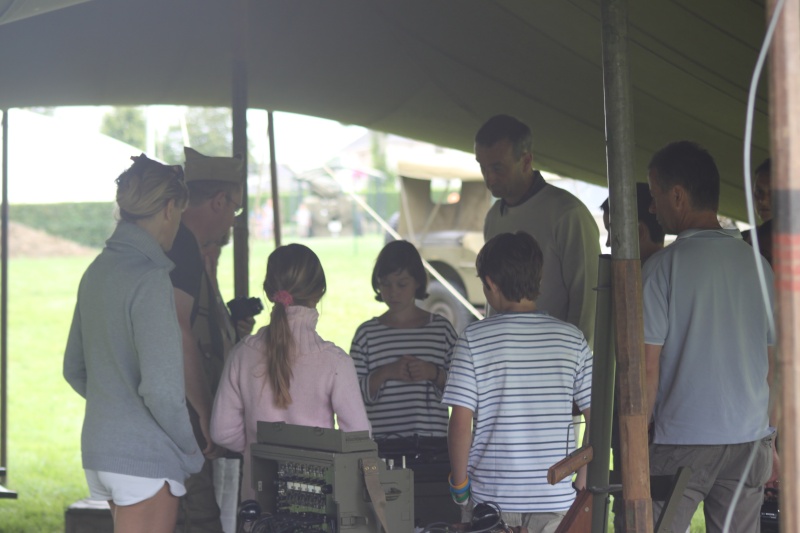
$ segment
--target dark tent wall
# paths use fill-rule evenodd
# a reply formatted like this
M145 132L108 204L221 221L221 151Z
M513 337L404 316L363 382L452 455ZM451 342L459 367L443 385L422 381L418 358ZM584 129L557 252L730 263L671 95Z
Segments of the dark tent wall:
M437 2L422 1L306 0L300 1L255 1L248 3L248 97L250 106L319 116L471 151L474 131L490 115L501 112L517 115L532 126L538 167L598 184L606 184L599 1L583 0L556 2L505 1ZM230 106L233 28L230 3L213 0L95 0L0 25L0 108L40 105L98 105L175 104L209 106ZM630 47L636 140L635 167L638 179L644 181L646 163L654 151L671 140L686 138L701 142L717 158L723 177L722 213L745 219L742 185L742 150L747 87L764 29L764 4L749 0L658 0L650 2L630 2ZM757 100L753 158L756 162L768 156L767 94L764 86ZM14 2L19 10L33 0Z

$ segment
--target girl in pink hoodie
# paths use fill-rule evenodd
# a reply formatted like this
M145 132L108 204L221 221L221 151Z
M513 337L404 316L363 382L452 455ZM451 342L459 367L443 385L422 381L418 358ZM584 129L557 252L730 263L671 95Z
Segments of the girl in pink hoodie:
M346 431L370 430L352 359L342 349L323 339L316 332L318 317L317 304L326 292L325 274L318 258L312 250L300 244L289 244L278 248L269 256L263 288L269 301L274 303L269 324L242 341L232 350L226 363L215 399L211 419L211 437L219 445L245 455L241 500L254 499L255 491L251 485L249 448L256 440L257 421L277 422L333 429L336 413L339 429Z

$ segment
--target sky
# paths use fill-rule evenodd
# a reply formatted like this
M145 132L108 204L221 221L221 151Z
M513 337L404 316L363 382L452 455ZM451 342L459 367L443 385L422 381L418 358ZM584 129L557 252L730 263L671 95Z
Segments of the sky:
M329 160L343 148L367 133L368 129L358 126L346 126L334 121L320 118L281 112L275 112L276 157L279 163L288 166L297 172L317 168ZM112 108L107 106L87 107L56 107L55 117L68 122L83 131L98 132L104 114ZM269 162L269 152L267 134L268 119L266 110L252 109L248 111L248 135L255 147L254 156ZM157 132L162 133L170 126L178 125L183 108L178 106L148 106L147 117L152 121Z
M8 199L11 204L37 204L92 201L99 202L114 201L116 187L114 180L131 163L129 157L137 154L137 150L122 142L100 134L84 121L77 118L73 120L56 119L23 109L10 109L8 120Z
M112 108L107 106L83 107L56 107L52 118L21 109L11 110L9 137L9 199L12 204L82 201L108 201L114 198L116 176L129 165L129 157L140 151L99 133L103 117ZM287 166L297 173L318 168L335 157L346 147L367 133L367 129L320 118L280 112L275 112L276 155L278 163ZM266 111L251 109L248 113L248 135L253 147L253 156L260 161L269 161ZM592 212L599 212L599 204L608 196L605 188L570 180L556 180L554 184L568 190L580 198ZM156 137L161 137L168 127L179 125L184 108L176 106L148 106L146 112ZM463 154L469 161L473 154Z
M11 204L32 204L113 200L115 193L115 178L130 165L129 156L138 154L141 150L101 134L100 129L103 117L112 108L105 106L92 107L56 107L52 117L22 109L12 109L9 113L9 186L8 197ZM286 113L275 113L276 151L278 162L300 172L319 167L338 154L340 150L365 134L367 129L356 126L346 126L330 120ZM249 110L248 115L248 135L254 148L253 155L262 161L270 161L267 134L267 112L262 110ZM171 126L179 125L183 108L175 106L151 106L146 110L158 137Z

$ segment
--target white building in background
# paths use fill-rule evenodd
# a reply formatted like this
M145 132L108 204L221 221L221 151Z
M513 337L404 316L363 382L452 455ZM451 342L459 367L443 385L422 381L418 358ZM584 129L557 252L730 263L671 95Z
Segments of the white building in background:
M84 202L114 202L116 188L115 179L131 164L130 157L141 154L142 150L87 128L76 127L75 122L43 115L22 109L10 109L8 124L8 198L10 204L34 204Z

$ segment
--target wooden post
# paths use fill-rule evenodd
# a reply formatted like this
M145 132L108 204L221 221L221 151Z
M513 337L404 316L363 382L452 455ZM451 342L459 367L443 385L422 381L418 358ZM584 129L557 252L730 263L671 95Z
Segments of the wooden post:
M247 119L246 115L248 106L247 79L247 54L248 0L235 0L233 7L233 31L234 41L233 46L232 83L232 113L233 155L240 154L244 157L244 169L243 198L242 202L243 212L236 218L233 228L234 262L234 291L236 297L247 296L249 292L249 283L248 216L249 212L247 179L248 165Z
M800 492L797 487L800 476L800 461L798 457L798 430L800 422L800 344L796 334L800 327L800 113L800 0L786 0L775 31L771 54L770 85L770 117L771 133L773 210L775 217L773 255L777 300L780 401L781 420L779 433L781 462L781 489L780 496L781 518L780 531L800 531ZM774 11L776 0L769 0L767 8L769 21Z
M615 336L617 344L617 361L619 384L619 412L623 497L625 501L626 531L653 532L653 516L650 492L649 453L647 431L648 419L645 382L641 276L640 260L613 259Z
M613 278L613 304L619 388L619 417L622 465L622 480L626 517L626 531L653 532L652 502L650 497L649 456L647 433L648 419L645 382L641 272L638 244L635 181L633 174L633 116L629 74L627 39L627 0L601 0L604 88Z

